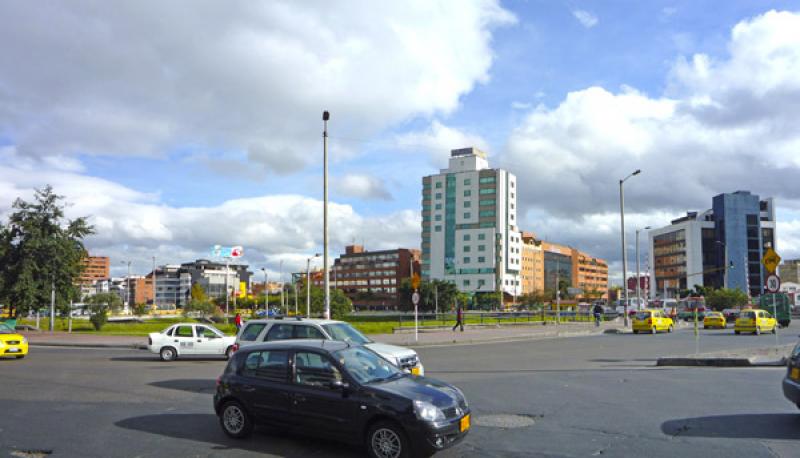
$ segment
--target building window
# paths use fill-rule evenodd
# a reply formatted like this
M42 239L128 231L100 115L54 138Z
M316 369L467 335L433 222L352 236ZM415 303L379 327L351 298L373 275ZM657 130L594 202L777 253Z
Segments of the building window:
M482 206L494 206L496 203L497 202L493 199L489 199L485 200L480 200L479 205Z
M470 241L471 237L470 234L464 234L463 236L463 240L466 241Z
M442 197L442 193L436 193L435 196L436 199L441 199Z
M495 211L493 210L487 210L483 211L480 211L479 216L482 217L494 217L495 215Z
M463 285L466 287L470 286L470 280L466 279L464 280L463 281Z
M510 183L511 188L514 188L515 186L515 184L512 180Z
M438 188L442 188L442 183L440 182L436 182L435 184L435 188L440 189Z
M463 197L467 197L471 196L471 190L464 190L463 195L465 196Z
M482 252L485 251L486 246L484 245L479 245L478 247L478 251Z
M442 219L442 215L440 214L438 214L434 216L435 221L441 221Z
M483 184L488 183L495 183L496 180L494 176L489 176L491 177L483 177L479 179L479 183Z
M484 263L485 261L485 257L478 257L478 263Z
M514 209L515 208L515 204L513 203L511 203L510 206L511 209Z
M463 215L463 218L466 219L470 219L471 217L471 213L467 212L466 211Z
M464 185L467 186L471 184L471 179L467 179L469 178L465 179L464 180Z
M485 240L485 234L483 233L479 233L478 236L478 240Z
M442 205L441 203L437 203L436 205L435 203L435 210L440 210L442 209Z
M441 232L442 229L441 225L437 225L434 227L434 231L437 232Z
M479 288L485 285L485 280L481 279L479 279L478 282L478 286Z
M510 195L510 196L512 199L515 198L515 193L512 192Z
M464 207L466 208L470 208L471 206L471 202L469 201L465 201L464 203Z
M471 247L468 245L467 245L463 247L463 251L466 253L470 252L471 251Z
M463 259L463 263L465 264L469 264L471 262L471 258L469 257L464 257Z
M482 188L484 189L480 189L479 193L482 195L489 194L494 194L496 193L496 189L494 188ZM513 193L512 196L513 198Z

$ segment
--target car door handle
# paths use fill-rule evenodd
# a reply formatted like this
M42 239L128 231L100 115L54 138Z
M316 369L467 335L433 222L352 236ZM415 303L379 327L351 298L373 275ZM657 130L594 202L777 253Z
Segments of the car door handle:
M180 341L177 339L176 339L173 341L177 343Z

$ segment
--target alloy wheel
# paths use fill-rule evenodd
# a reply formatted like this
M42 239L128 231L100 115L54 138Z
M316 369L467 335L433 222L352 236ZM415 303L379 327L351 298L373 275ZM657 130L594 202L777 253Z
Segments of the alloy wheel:
M225 428L230 434L235 435L239 434L243 430L245 423L244 413L242 411L237 405L228 405L223 412L223 424Z
M371 445L373 453L377 456L383 458L397 458L401 456L402 452L401 440L396 432L387 428L381 428L374 432L371 439Z

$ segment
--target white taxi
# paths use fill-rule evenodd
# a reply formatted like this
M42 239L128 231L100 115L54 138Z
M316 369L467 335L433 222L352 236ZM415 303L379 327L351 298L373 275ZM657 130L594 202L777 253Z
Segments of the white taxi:
M216 328L208 324L192 323L177 323L158 333L149 333L148 338L148 348L152 353L159 354L162 361L171 361L181 356L187 355L198 356L212 356L217 355L229 358L233 353L233 346L236 340L236 336L227 336Z

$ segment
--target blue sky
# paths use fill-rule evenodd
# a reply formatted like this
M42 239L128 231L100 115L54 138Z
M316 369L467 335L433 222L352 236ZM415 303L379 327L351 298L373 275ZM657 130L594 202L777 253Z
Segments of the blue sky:
M743 188L777 198L783 224L777 232L787 255L800 255L800 195L788 189L800 166L792 156L793 134L780 130L796 113L763 99L766 92L786 101L797 96L796 53L785 67L774 63L775 49L793 49L793 2L483 1L471 2L419 2L404 8L353 1L332 5L283 2L254 6L239 1L222 10L212 2L199 2L188 16L183 3L125 2L124 14L91 1L57 5L4 4L0 13L0 49L7 57L0 65L0 164L7 185L0 187L0 212L6 213L14 198L50 181L75 203L71 211L92 215L100 232L88 242L93 251L132 260L143 270L154 253L166 262L184 261L202 253L208 243L250 244L247 262L275 270L280 260L296 269L321 240L318 215L321 196L321 110L330 109L331 198L337 204L333 254L349 241L363 239L369 247L417 246L420 178L445 165L448 149L476 144L488 150L492 163L506 167L520 178L524 228L607 258L617 267L616 180L634 168L643 168L642 180L630 183L630 224L660 226L687 210L707 209L714 194ZM721 125L707 117L709 111L761 113L747 125ZM753 94L753 107L730 106L731 94ZM739 77L754 61L765 65L748 79ZM773 129L767 142L761 127L767 122ZM764 153L774 152L774 161L760 161ZM731 34L735 26L742 29L742 39Z

